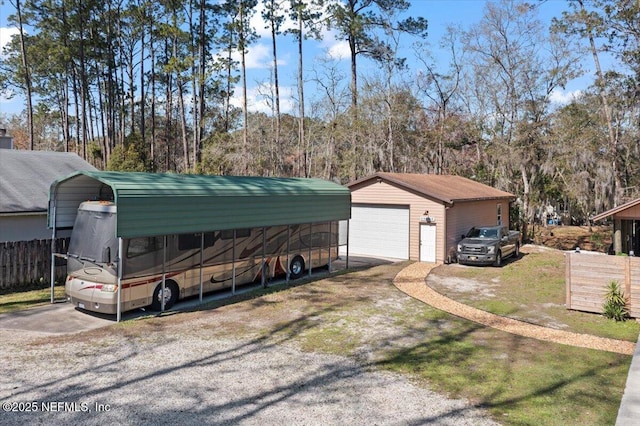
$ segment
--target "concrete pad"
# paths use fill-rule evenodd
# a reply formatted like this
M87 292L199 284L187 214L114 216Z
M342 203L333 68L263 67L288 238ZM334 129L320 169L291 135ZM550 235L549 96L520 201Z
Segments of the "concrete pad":
M52 334L67 334L99 328L115 323L115 316L111 317L107 316L87 313L79 310L69 303L64 302L56 303L8 313L0 314L0 329L9 330L25 331Z
M107 315L81 310L66 302L56 303L8 313L0 314L0 330L12 330L43 334L68 334L100 328L116 323L116 315ZM349 268L360 268L392 263L398 259L375 258L371 257L349 255ZM199 298L192 297L177 303L169 312L177 312L192 309L197 309L200 304ZM121 320L132 320L144 316L156 314L155 312L145 309L137 309L123 314ZM203 299L203 303L227 298L232 295L230 289L206 295ZM336 272L346 268L346 255L332 262L332 271ZM252 291L260 287L260 284L247 284L237 289L235 294L240 294ZM287 282L283 277L269 282L268 287L282 285ZM327 273L327 268L320 268L311 275Z

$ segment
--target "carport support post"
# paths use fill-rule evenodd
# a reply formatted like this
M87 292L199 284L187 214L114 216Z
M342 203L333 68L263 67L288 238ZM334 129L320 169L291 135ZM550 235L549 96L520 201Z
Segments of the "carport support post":
M121 322L121 312L122 288L123 266L123 240L120 236L118 239L117 278L117 322Z
M201 305L203 302L203 258L204 244L205 234L203 231L201 234L200 259L200 282L199 297L199 301Z
M51 243L51 260L50 283L50 291L51 289L50 301L53 305L54 301L54 294L55 272L55 255L56 225L56 208L54 203L52 211L53 211L53 221Z
M265 263L266 257L265 259L266 245L266 228L262 226L262 262L261 269L262 267L261 274L261 283L263 288L266 288L266 269L268 268Z
M233 235L232 256L232 295L235 295L236 277L236 266L235 262L236 258L236 229L234 229L233 231Z
M313 225L311 222L309 225L309 259L308 276L311 277L312 273L312 249L313 243L312 239L313 235L312 233L313 229Z
M331 270L332 246L332 223L330 220L329 225L329 241L328 260L328 266L329 274L331 274L332 270Z
M165 308L165 299L166 277L166 254L167 238L165 234L163 237L163 258L162 271L161 294L161 312L164 312Z
M290 225L287 225L287 239L286 260L286 283L289 284L290 278L290 236L291 238L290 229Z
M351 219L347 220L347 235L346 254L346 268L348 271L349 267L349 230L350 220Z

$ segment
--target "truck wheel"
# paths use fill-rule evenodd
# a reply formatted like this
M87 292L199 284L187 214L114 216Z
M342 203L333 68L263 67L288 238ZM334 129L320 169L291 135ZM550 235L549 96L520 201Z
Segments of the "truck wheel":
M519 243L516 243L514 256L517 260L520 256L520 248Z
M300 256L295 256L291 261L289 269L290 269L290 277L291 279L295 279L300 278L303 274L305 268L305 264L304 259Z
M176 283L172 281L166 281L165 284L164 298L165 300L164 305L165 310L172 308L175 303L178 299L179 289ZM154 291L152 301L151 308L155 311L161 311L162 305L162 283L159 283Z
M501 251L498 251L496 255L496 260L495 258L494 266L499 267L501 266L502 262L502 256Z

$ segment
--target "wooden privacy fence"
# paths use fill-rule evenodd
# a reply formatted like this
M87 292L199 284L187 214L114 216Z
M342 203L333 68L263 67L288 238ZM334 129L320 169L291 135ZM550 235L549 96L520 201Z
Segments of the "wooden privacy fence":
M30 241L8 242L0 243L0 289L18 289L33 286L37 284L50 285L51 265L51 240L34 240ZM57 282L61 282L66 274L66 262L61 259L56 259L55 277ZM56 253L66 253L70 238L61 238L56 240Z
M629 312L631 317L640 319L640 258L636 257L602 255L583 253L566 253L566 304L568 309L599 313L603 313L603 306L608 285L612 281L616 281L629 301Z

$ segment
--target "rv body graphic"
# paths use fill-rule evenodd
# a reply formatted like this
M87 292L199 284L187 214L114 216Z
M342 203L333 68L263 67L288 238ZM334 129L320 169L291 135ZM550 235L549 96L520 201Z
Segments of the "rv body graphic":
M121 312L151 305L156 310L163 308L168 309L179 299L199 294L200 291L209 292L288 274L291 279L299 278L307 269L325 266L338 257L338 222L286 225L214 231L201 233L125 238L122 242L122 253L118 252L118 240L115 235L117 208L113 202L93 201L80 203L69 246L65 290L68 300L78 307L91 311L112 314L117 313L118 293L118 268L122 267L120 283ZM163 276L165 284L162 292Z

